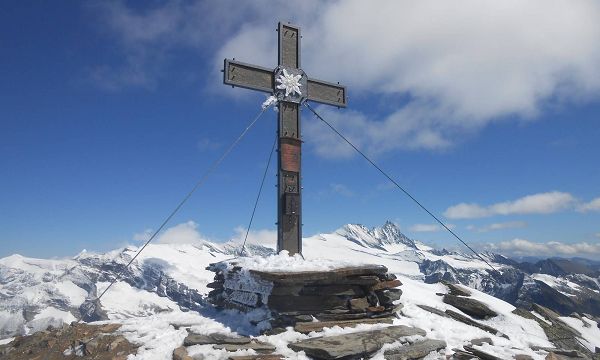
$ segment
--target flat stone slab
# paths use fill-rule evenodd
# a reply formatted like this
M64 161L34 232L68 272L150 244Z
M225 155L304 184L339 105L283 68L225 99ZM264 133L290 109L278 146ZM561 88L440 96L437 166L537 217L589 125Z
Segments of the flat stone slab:
M223 334L217 333L206 335L191 333L184 339L184 346L202 345L217 344L247 344L251 342L251 338L247 337L234 337Z
M451 305L457 308L467 314L476 318L481 319L487 319L498 315L495 311L491 310L487 305L477 300L471 298L463 297L459 297L454 295L446 294L443 298L444 303Z
M379 290L390 289L398 287L402 285L402 284L399 279L395 279L393 280L383 281L377 284L371 288L372 291Z
M355 276L384 275L388 270L385 266L379 265L364 265L366 266L347 267L325 271L308 271L286 272L271 272L256 270L250 270L250 273L258 276L262 279L280 283L290 282L295 283L305 281L328 280L333 281L337 279Z
M221 350L225 350L230 352L234 352L240 350L250 350L248 349L254 350L259 353L270 353L276 350L276 347L270 344L263 342L256 341L252 341L252 342L244 344L223 344L213 345L213 349Z
M258 355L234 356L229 357L229 360L281 360L285 359L282 355L276 354L260 354Z
M443 317L448 317L448 315L443 311L433 307L425 305L417 304L418 307L424 310L440 316Z
M448 316L456 320L464 323L481 329L485 331L494 335L500 336L508 339L508 336L504 334L498 330L494 328L484 324L482 324L463 315L454 311L448 309L445 312Z
M466 345L462 347L468 352L474 355L483 360L503 360L502 358L496 357L496 356L483 351L478 349L471 346Z
M367 319L349 320L333 321L311 322L303 322L295 324L294 330L301 333L307 334L314 331L320 331L327 327L328 328L338 326L342 328L347 327L354 327L360 324L374 324L383 323L390 324L394 321L390 318L381 318L375 319L365 318Z
M353 333L334 336L312 338L288 345L288 347L297 352L304 351L307 356L319 359L339 359L347 357L365 357L379 350L384 344L395 342L401 337L417 335L424 336L427 334L422 329L399 325L376 330Z
M417 341L411 344L405 345L398 348L391 349L384 352L384 358L387 360L395 360L418 359L422 358L434 351L438 351L442 349L445 349L447 345L445 341L433 339L427 339L422 341Z

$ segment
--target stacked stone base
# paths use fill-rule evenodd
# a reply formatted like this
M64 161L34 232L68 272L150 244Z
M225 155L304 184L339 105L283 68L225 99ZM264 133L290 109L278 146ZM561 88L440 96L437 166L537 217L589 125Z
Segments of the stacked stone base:
M209 293L209 299L217 308L232 308L247 312L260 309L265 310L266 319L272 329L294 326L298 323L312 322L316 319L323 322L345 322L346 324L367 319L379 319L384 322L398 311L400 305L395 304L403 292L398 288L401 284L394 275L389 273L386 267L376 265L347 267L326 271L273 272L242 268L233 264L216 263L206 268L215 272L214 282L210 283L209 287L214 289ZM376 320L364 322L376 322Z

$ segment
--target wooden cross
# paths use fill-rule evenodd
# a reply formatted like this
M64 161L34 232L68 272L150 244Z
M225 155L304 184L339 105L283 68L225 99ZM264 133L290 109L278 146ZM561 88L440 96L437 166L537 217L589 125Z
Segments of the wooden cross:
M340 107L346 107L346 90L344 86L310 78L300 69L300 27L279 22L278 27L278 67L271 69L248 64L233 60L224 59L224 83L230 85L271 93L278 98L278 184L278 234L277 251L286 250L291 254L302 253L301 162L300 104L304 101L308 100Z

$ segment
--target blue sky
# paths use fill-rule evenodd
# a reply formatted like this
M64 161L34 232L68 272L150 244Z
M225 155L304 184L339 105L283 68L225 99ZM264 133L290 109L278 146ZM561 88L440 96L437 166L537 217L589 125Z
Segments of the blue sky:
M357 1L335 2L306 1L301 4L258 2L61 2L29 4L17 1L0 4L0 74L0 257L15 253L38 257L70 256L84 249L102 251L141 241L147 229L155 229L201 175L258 112L265 94L222 86L220 69L224 56L267 66L276 65L276 25L279 20L295 22L303 28L303 68L308 75L348 85L348 109L317 108L422 202L473 245L515 255L547 255L600 257L600 126L600 5L592 1L471 2L383 2L374 10ZM457 242L433 225L433 221L305 111L303 115L304 233L330 232L348 222L376 226L390 218L408 235L438 246L455 247ZM276 114L270 110L168 226L190 230L195 236L216 241L237 239L248 220L276 129ZM275 230L275 172L272 166L256 217L252 241L271 241Z

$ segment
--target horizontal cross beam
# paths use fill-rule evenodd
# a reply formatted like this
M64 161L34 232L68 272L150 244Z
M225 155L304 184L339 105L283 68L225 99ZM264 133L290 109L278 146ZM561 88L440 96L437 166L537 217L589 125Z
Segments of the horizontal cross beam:
M224 83L229 85L261 91L269 93L273 93L274 89L274 70L234 60L225 59L224 64ZM346 90L345 86L316 79L308 78L307 84L306 95L308 100L320 103L341 107L347 107L346 96Z

